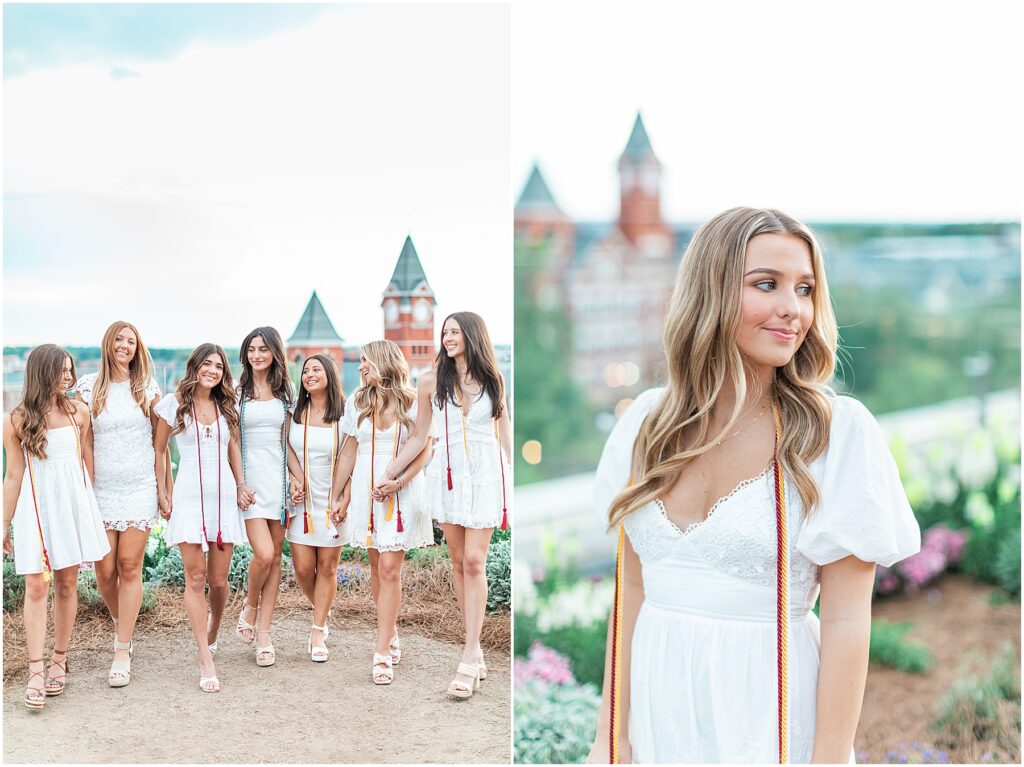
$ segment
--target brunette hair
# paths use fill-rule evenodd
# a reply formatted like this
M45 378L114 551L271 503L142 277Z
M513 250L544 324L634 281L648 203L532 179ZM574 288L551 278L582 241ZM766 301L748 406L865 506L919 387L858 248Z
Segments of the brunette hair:
M232 435L237 437L239 433L239 414L236 406L231 372L225 351L221 346L211 343L205 343L197 347L187 359L185 376L177 383L176 394L178 406L171 434L181 433L185 427L184 417L191 411L195 389L198 385L198 376L201 365L211 354L219 354L223 367L223 374L221 382L211 390L211 396L225 419Z
M464 338L464 354L468 372L486 391L491 401L493 418L499 418L505 409L504 384L489 335L483 319L475 313L463 311L448 315L442 325L442 334L440 348L435 359L436 378L435 399L439 408L443 408L446 402L450 401L454 403L458 377L454 358L448 356L443 344L444 325L451 319L457 322Z
M343 416L345 409L345 399L341 382L341 377L336 364L333 359L324 354L313 354L305 359L300 370L300 384L293 419L296 424L302 423L302 419L305 411L311 401L311 396L302 383L301 376L306 364L314 360L319 362L325 371L327 382L326 392L327 402L324 420L332 423L337 421Z
M77 380L73 359L67 351L55 344L42 344L30 352L26 362L22 399L12 412L12 424L17 415L16 431L22 444L27 453L41 460L46 460L47 432L45 417L51 408L55 395L63 386L63 369L65 360L71 360L73 378ZM77 406L67 397L57 397L58 406L72 417Z
M242 398L253 399L254 395L252 366L248 359L248 347L256 337L262 337L272 354L272 362L267 375L268 382L275 397L290 406L293 401L293 390L289 377L283 342L277 330L272 327L267 326L254 329L245 338L241 346L239 356L242 367L238 388Z

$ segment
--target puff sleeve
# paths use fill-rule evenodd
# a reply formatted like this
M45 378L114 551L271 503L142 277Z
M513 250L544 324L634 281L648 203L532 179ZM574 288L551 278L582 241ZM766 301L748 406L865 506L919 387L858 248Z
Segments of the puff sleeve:
M175 394L171 393L161 399L154 407L154 412L167 423L173 427L178 406L178 402Z
M155 398L160 397L162 393L158 385L154 379L150 378L145 387L145 390L147 402L151 403Z
M85 403L91 407L93 390L96 381L98 377L96 373L91 373L79 378L74 389Z
M883 432L873 417L860 402L849 397L839 396L832 401L833 416L827 453L812 464L812 470L821 492L821 501L801 530L795 545L802 554L817 565L827 565L851 554L861 560L890 566L920 550L920 529L905 494L895 462L888 448Z
M596 471L594 491L595 510L600 516L603 523L607 526L609 508L613 500L629 484L633 447L643 422L659 400L663 390L663 388L648 389L640 394L625 412L616 424L606 442Z

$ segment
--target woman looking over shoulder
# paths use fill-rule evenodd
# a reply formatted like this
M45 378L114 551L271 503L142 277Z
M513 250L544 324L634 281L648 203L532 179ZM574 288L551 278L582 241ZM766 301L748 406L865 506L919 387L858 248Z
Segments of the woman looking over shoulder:
M151 527L158 517L156 472L170 473L170 462L155 466L154 435L157 417L152 408L160 399L160 390L152 378L152 361L136 327L124 321L117 321L108 327L102 339L100 371L79 378L75 393L91 410L93 426L85 440L93 445L95 476L95 493L111 550L95 567L97 587L114 621L114 657L108 677L110 687L123 687L130 683L133 634L143 595L142 566Z
M418 388L418 413L413 436L385 473L388 478L398 475L420 451L433 430L439 437L438 455L427 465L425 502L428 512L442 527L452 561L454 589L465 627L465 643L456 675L447 691L456 698L468 698L487 673L479 640L487 604L486 558L493 528L508 526L510 432L504 386L487 329L481 317L472 312L457 312L446 318L442 326L441 343L433 371L422 375ZM377 486L378 494L392 493L395 481L389 479Z
M351 477L352 485L348 516L351 532L350 545L367 548L371 571L371 586L377 611L377 632L372 671L374 684L389 685L394 679L393 665L401 661L401 649L397 632L397 620L401 599L401 572L406 551L434 544L431 520L422 503L422 478L419 474L430 455L430 446L425 447L397 479L398 489L387 500L376 500L373 495L374 486L383 479L385 468L409 438L416 416L415 392L410 386L408 365L398 345L388 339L368 343L362 349L359 369L363 382L348 402L342 431L352 437L344 445L332 488L332 506L336 526L343 521L345 512L342 491Z
M240 507L249 503L244 494L238 438L239 419L227 356L219 345L204 343L191 353L175 392L164 397L155 408L159 419L154 443L158 465L167 458L169 438L175 436L180 462L173 485L167 482L164 473L158 474L158 499L161 515L169 521L165 534L166 545L179 547L185 571L184 608L197 645L200 668L200 690L219 693L220 687L212 657L217 648L216 640L228 593L227 579L234 544L246 542ZM206 606L207 585L209 589L209 613Z
M29 677L24 697L25 706L35 711L44 708L46 697L63 693L69 668L67 654L77 609L77 579L80 563L100 560L109 549L91 481L92 457L89 445L90 416L87 406L65 395L75 384L74 360L62 348L47 343L32 350L26 362L22 400L4 420L4 443L8 468L3 482L4 554L14 554L16 572L25 576L24 619L29 662ZM47 603L51 573L54 584L54 648L48 672L44 672L43 654L47 621Z
M349 542L351 535L346 511L337 510L337 525L331 518L334 507L330 495L343 444L349 438L339 427L346 408L339 372L332 358L321 353L306 358L301 371L301 386L290 431L289 462L293 475L304 478L302 485L291 497L297 512L291 519L287 535L291 548L296 580L313 607L313 619L307 650L313 662L326 662L330 656L325 641L329 633L328 620L337 590L337 575L342 546ZM347 510L347 498L341 506Z
M666 388L642 393L611 432L595 478L598 503L612 526L625 528L620 543L622 570L609 638L602 709L591 762L850 762L866 677L875 563L889 565L918 551L921 537L881 430L859 401L832 394L825 386L834 373L837 334L820 247L809 228L778 211L735 208L717 216L697 230L682 259L663 334L670 379ZM820 594L820 621L810 612Z
M247 644L255 644L255 659L258 666L265 667L275 664L275 652L269 637L280 585L282 546L289 517L288 503L289 493L287 458L289 423L288 413L293 401L293 390L288 374L283 342L273 327L259 327L250 332L243 341L239 355L242 367L238 390L241 459L244 485L240 494L249 504L243 512L247 538L254 551L248 573L247 598L236 627L236 635Z

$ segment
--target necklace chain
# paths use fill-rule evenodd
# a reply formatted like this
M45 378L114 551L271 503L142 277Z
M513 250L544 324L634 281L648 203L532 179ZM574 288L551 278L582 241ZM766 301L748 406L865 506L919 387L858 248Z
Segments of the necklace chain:
M767 408L762 407L761 411L751 420L729 435L719 440L714 445L719 446L725 442L737 436L748 428L759 419L766 412Z

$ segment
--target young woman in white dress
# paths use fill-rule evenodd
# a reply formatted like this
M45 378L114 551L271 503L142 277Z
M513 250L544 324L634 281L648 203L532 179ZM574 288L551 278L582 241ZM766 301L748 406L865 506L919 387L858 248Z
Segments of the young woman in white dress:
M386 472L386 480L377 487L379 494L394 492L394 479L418 454L432 433L438 435L437 455L425 469L425 504L430 515L442 526L452 562L455 594L465 625L465 642L457 673L447 692L457 698L468 698L487 673L479 640L487 604L486 558L493 528L508 526L510 430L503 378L500 374L490 338L482 318L472 312L457 312L446 318L442 326L440 348L433 370L421 377L418 386L418 414L413 436Z
M410 386L408 365L397 344L388 340L372 341L362 347L360 365L362 384L348 401L342 431L354 438L345 442L332 488L334 523L340 525L344 511L342 492L351 477L352 485L347 512L350 528L350 544L368 549L371 572L371 586L377 611L377 632L372 673L375 684L390 684L394 677L393 665L401 660L401 650L397 632L397 621L401 597L401 571L406 551L434 544L432 522L422 503L422 477L419 472L430 456L430 446L425 447L397 479L397 490L390 498L380 501L373 498L374 487L383 477L387 466L410 436L416 417L415 391Z
M158 500L161 516L169 520L165 535L166 545L179 547L185 571L184 608L197 645L200 668L200 690L219 693L220 686L213 660L217 635L228 593L228 576L234 544L246 543L241 511L250 501L244 492L238 436L239 419L229 365L223 348L209 342L199 346L188 358L185 373L173 394L166 395L155 408L160 419L156 428L155 446L157 466L167 459L169 438L174 435L179 454L179 465L173 484L167 482L163 473L158 474ZM209 592L209 612L206 603L207 585Z
M77 577L80 563L100 560L109 550L91 480L91 456L87 439L90 428L89 407L65 395L75 384L74 363L65 350L48 343L31 350L26 363L22 400L4 420L4 444L8 466L3 485L4 555L14 553L16 572L25 576L24 620L30 672L23 703L31 710L43 709L46 697L63 693L69 668L67 654L77 608ZM47 621L47 604L51 572L54 583L54 648L49 671L44 674L43 656Z
M341 431L341 421L345 412L345 403L339 372L333 360L324 354L315 354L306 359L301 370L301 389L297 399L289 442L289 463L293 475L303 481L292 497L296 513L290 521L287 536L290 543L296 581L313 606L313 621L307 649L313 662L326 662L330 656L325 641L329 633L328 620L337 590L337 574L342 546L350 541L351 535L345 512L337 508L340 523L336 524L330 519L335 505L331 501L331 490L342 446L349 437Z
M152 378L152 362L136 326L119 320L106 329L102 342L100 371L79 378L75 393L90 409L93 426L85 440L92 445L95 479L94 489L111 550L95 567L97 587L115 623L114 656L108 678L110 687L123 687L130 683L133 634L143 595L142 566L150 531L158 515L156 471L170 472L170 463L156 468L153 440L157 417L152 407L159 401L160 390Z
M288 374L283 342L278 332L272 327L258 327L247 335L240 348L241 373L238 390L240 422L240 442L244 480L243 495L251 502L243 513L248 541L254 551L248 573L247 598L236 627L236 635L247 644L255 644L256 665L263 667L274 665L275 653L270 638L273 615L280 587L282 548L288 521L290 489L288 485L287 451L290 409L293 401L293 390Z
M624 526L622 591L610 625L603 702L591 762L608 762L615 748L618 762L850 762L866 677L875 563L889 565L919 550L920 534L880 428L861 403L826 388L834 370L837 334L820 247L810 229L779 211L735 208L719 215L697 230L682 259L664 330L669 384L641 394L620 419L607 442L595 479L598 505L613 527ZM820 590L820 622L811 612Z

